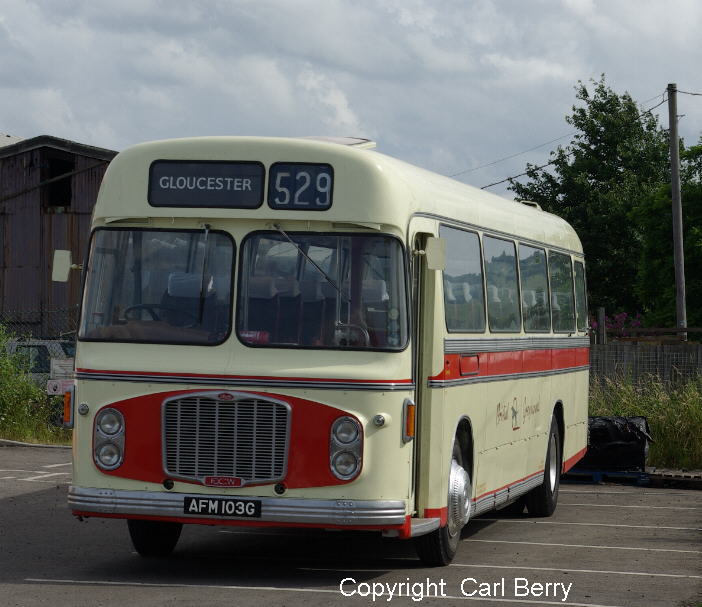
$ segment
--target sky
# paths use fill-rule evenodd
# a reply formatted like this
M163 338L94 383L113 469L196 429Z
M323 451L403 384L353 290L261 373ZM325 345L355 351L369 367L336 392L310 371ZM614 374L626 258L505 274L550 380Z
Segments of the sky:
M524 172L527 162L543 165L556 145L569 143L568 136L523 154L519 153L573 132L565 120L576 102L574 86L605 74L607 84L620 94L626 91L646 109L660 102L668 82L676 82L680 90L702 93L702 46L699 42L702 7L700 0L323 0L0 0L0 132L26 138L47 134L117 151L146 140L205 135L309 136L326 135L366 137L377 141L379 151L479 187ZM702 96L679 95L680 133L688 145L697 142L702 132ZM668 126L667 104L658 107L663 126ZM489 190L512 198L504 183Z

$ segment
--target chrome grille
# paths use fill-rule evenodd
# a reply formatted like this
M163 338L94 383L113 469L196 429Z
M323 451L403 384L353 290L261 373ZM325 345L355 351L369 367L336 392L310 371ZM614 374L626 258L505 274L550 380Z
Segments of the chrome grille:
M286 474L290 414L287 404L248 397L232 400L219 400L210 396L189 395L168 401L164 404L164 455L166 472L173 477L189 479L202 479L208 476L239 477L247 484L282 480Z

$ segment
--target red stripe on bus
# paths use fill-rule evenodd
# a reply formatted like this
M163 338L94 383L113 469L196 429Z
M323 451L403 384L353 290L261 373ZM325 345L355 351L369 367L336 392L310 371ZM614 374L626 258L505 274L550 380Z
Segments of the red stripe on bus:
M498 492L520 483L521 483L540 474L543 474L544 470L543 469L528 475L518 480L498 488L494 490L489 491L473 499L472 501L475 502L487 496Z
M403 384L412 384L412 379L406 379L395 380L387 379L356 379L334 378L298 377L270 376L250 376L215 374L182 373L140 371L110 370L101 370L82 368L77 368L75 372L79 373L99 375L109 374L113 375L136 376L173 377L185 377L214 379L235 380L239 379L246 380L305 382L318 382L322 383L327 382L331 384L338 383L371 383L384 384L388 383Z
M576 464L585 454L587 450L587 447L581 450L564 462L563 463L562 473L564 473L576 465Z
M498 492L525 481L538 475L543 473L545 470L539 470L520 479L498 488L487 492L471 500L472 502L476 502L481 499L487 496ZM424 518L440 518L440 523L442 526L446 524L447 520L447 507L441 508L424 508Z
M447 525L448 511L447 506L442 508L426 508L424 511L424 518L439 518L441 527Z
M444 354L444 368L437 374L429 378L429 380L455 380L467 377L481 377L499 375L508 375L522 373L548 371L584 366L589 364L589 347L569 348L546 350L529 350L470 354L471 358L478 358L477 371L466 375L461 375L461 357L467 354Z

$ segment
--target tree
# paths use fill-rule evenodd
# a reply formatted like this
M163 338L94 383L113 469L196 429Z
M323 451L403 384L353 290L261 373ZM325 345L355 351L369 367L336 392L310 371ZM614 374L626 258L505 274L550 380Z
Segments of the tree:
M637 274L636 292L648 325L671 327L676 326L676 294L674 272L674 259L672 235L672 205L670 184L660 185L633 210L632 216L642 235L641 260ZM683 216L683 234L685 265L688 327L702 327L702 226L702 144L681 151L681 193Z
M597 81L591 81L589 86L580 81L576 87L576 99L581 102L565 120L578 130L569 145L551 152L551 161L545 166L527 165L527 183L512 181L510 187L518 199L536 201L543 209L565 218L576 230L582 242L587 259L590 308L604 306L612 312L623 310L633 312L641 309L636 287L643 240L638 226L632 222L632 211L656 192L661 184L669 181L667 132L659 125L657 117L639 107L628 93L619 95L606 85L604 75Z

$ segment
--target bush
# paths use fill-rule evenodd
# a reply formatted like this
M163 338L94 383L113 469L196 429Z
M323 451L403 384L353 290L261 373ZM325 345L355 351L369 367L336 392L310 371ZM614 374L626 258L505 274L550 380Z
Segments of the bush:
M70 440L70 432L52 425L51 420L60 406L55 399L48 398L42 387L33 382L29 373L29 359L19 354L8 355L7 343L15 337L8 332L4 326L0 325L0 437L15 440L45 443L64 443Z
M590 416L645 416L648 421L654 441L650 446L648 465L659 467L690 469L702 469L702 374L696 378L676 385L666 385L656 377L651 377L637 384L627 378L608 380L601 384L592 384L590 394Z

